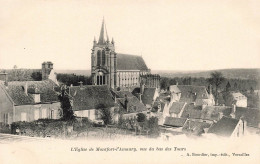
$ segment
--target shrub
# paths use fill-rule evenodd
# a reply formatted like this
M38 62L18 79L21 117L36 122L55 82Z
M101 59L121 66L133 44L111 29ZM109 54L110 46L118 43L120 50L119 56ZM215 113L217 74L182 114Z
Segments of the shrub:
M137 116L137 122L142 122L146 121L146 115L142 113L138 113Z

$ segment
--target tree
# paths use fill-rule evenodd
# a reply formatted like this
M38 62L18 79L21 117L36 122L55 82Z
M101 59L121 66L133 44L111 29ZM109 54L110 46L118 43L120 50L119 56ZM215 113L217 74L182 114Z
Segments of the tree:
M217 71L215 71L211 73L210 76L211 76L208 80L208 81L210 84L215 86L215 100L216 98L215 102L218 103L218 91L219 87L223 82L225 79L222 73Z
M158 118L156 117L152 117L148 120L146 125L148 130L149 130L149 134L152 136L157 137L160 135L160 131L158 123Z
M61 110L62 108L61 116L63 120L70 121L74 120L75 118L74 112L73 112L70 99L68 94L66 92L64 88L61 92L61 95L59 97L61 104Z
M40 72L34 72L31 74L31 78L36 81L41 81L42 79L42 73Z
M231 87L231 86L229 82L229 80L226 86L226 91L229 92Z
M236 81L234 84L234 90L237 91L238 87L238 85Z
M113 119L112 115L112 111L111 113L110 109L102 107L101 109L100 107L99 113L100 111L101 118L103 121L105 125L111 124L112 122L112 117Z
M169 79L167 78L163 78L160 80L160 84L161 88L166 90L166 88L167 90L170 84Z
M146 119L146 115L142 113L138 113L137 116L137 122L144 122Z

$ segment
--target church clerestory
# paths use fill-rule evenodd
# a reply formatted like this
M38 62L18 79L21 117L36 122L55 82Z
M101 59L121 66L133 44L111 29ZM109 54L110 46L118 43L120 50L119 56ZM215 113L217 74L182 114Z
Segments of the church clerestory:
M109 88L118 90L136 87L140 87L143 82L146 87L152 87L159 88L160 76L151 74L151 70L147 66L142 56L117 53L115 50L115 43L113 37L111 41L109 39L104 19L103 19L100 33L98 41L94 38L92 51L91 56L91 67L92 85L107 85ZM145 76L150 78L146 78L144 81Z

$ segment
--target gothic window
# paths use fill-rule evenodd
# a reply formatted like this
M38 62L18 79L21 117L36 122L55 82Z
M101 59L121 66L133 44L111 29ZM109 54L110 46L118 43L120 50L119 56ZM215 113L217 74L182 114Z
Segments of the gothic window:
M97 76L97 85L100 85L100 79L99 81L100 77L101 76Z
M105 52L103 49L102 54L102 61L101 65L105 65L105 59L106 61Z
M97 64L98 66L101 65L101 52L102 51L98 50L97 55Z
M105 75L97 75L97 80L96 78L97 82L97 85L105 85L106 83L105 79L106 81Z
M103 79L103 84L105 84L105 76L103 76L102 81Z

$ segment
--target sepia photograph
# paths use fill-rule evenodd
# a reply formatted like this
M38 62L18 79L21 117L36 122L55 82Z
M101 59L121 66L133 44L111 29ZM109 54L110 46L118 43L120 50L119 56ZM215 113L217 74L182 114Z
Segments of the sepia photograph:
M254 0L116 0L0 0L0 164L31 164L40 163L60 164L111 163L115 164L144 163L158 164L187 163L260 163L260 0Z

